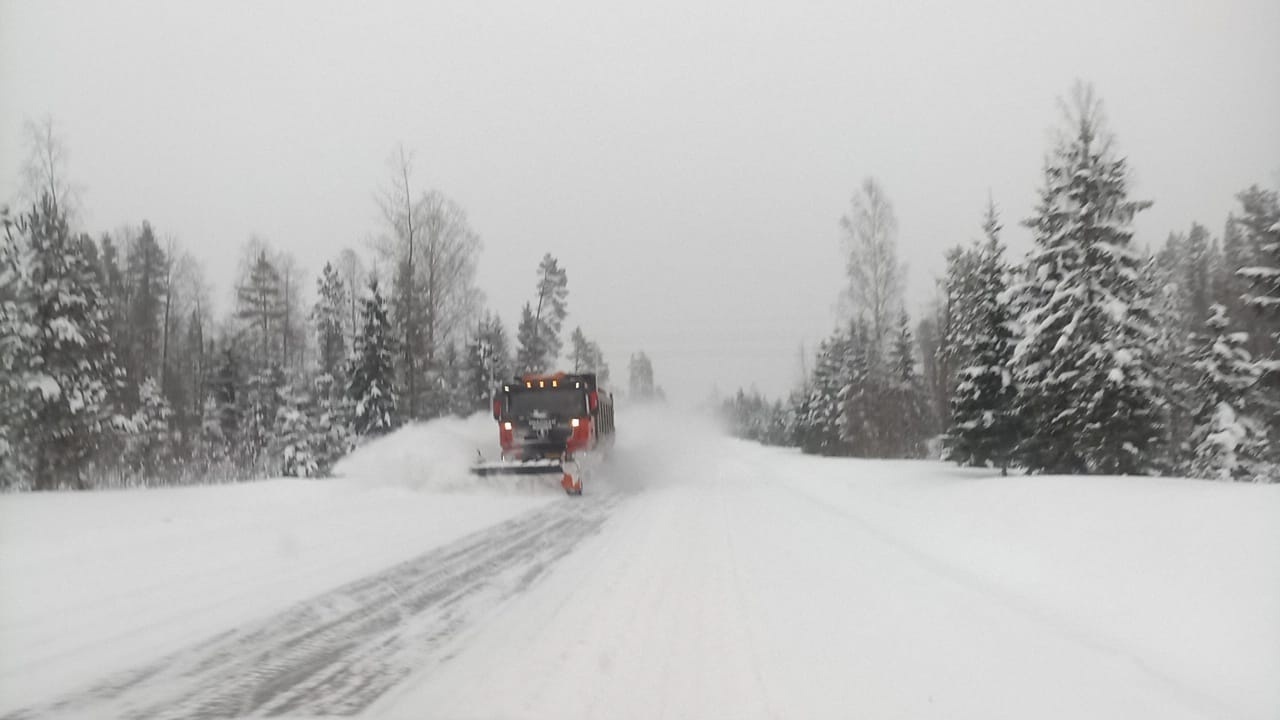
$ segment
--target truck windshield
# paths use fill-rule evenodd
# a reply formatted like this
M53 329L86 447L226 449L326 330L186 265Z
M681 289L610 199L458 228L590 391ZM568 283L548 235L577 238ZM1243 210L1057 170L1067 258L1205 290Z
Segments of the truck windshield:
M580 417L587 413L586 393L578 389L537 389L510 393L508 404L509 414L518 417L526 417L538 412L557 417Z

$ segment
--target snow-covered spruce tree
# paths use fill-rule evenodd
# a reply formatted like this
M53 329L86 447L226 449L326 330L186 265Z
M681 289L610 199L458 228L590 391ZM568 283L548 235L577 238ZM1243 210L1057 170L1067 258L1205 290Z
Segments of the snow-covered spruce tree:
M1161 434L1158 389L1152 379L1151 361L1153 330L1147 301L1140 283L1142 259L1131 246L1133 216L1151 203L1128 200L1128 170L1125 160L1116 158L1111 140L1104 129L1101 106L1090 87L1077 84L1062 137L1047 160L1036 215L1025 222L1033 230L1035 246L1028 259L1026 280L1017 288L1018 326L1022 334L1014 351L1015 380L1019 386L1019 415L1026 431L1017 451L1017 461L1031 472L1052 473L1140 474L1148 472L1158 463L1153 451Z
M47 196L16 224L27 248L34 333L32 340L29 386L34 391L30 421L22 430L22 441L31 454L34 490L48 490L62 487L85 488L88 482L84 472L110 422L111 414L105 403L110 388L119 383L119 372L108 332L106 310L100 294L97 272L84 248L89 239L72 237L63 211Z
M205 397L202 409L198 440L195 444L191 466L186 469L194 476L207 481L227 479L234 475L234 468L230 457L229 445L223 431L218 400L212 394Z
M335 463L353 449L354 438L351 428L352 403L339 396L333 387L333 378L323 373L313 381L313 395L315 399L311 422L312 432L310 446L315 462L314 475L327 476Z
M807 394L798 411L796 439L803 452L822 455L840 455L845 453L846 446L842 437L844 422L840 416L844 407L843 401L848 385L844 376L844 361L848 347L848 338L838 331L832 337L820 342Z
M954 398L960 370L970 364L973 347L971 339L975 334L978 322L980 299L983 293L981 270L981 245L973 244L968 246L957 246L949 250L946 257L947 268L942 287L943 294L940 320L941 334L938 352L941 382L949 399Z
M281 389L281 403L277 411L272 452L277 455L281 474L290 477L312 477L318 474L319 462L317 449L319 430L314 420L315 408L312 398L308 394L291 387Z
M768 414L768 421L763 442L768 445L779 446L787 445L792 432L793 418L790 404L785 404L779 399L774 402Z
M1001 228L994 203L989 203L983 227L986 240L972 250L975 260L970 278L961 282L967 293L964 302L964 333L957 333L955 356L965 360L958 374L959 382L951 402L951 427L943 439L944 457L960 464L979 467L994 466L1006 472L1019 436L1019 427L1015 410L1017 394L1011 371L1014 344L1010 324L1010 314L1006 295L1008 269L1003 258L1004 249L999 237Z
M1250 481L1264 479L1268 470L1263 461L1268 446L1264 424L1251 413L1250 393L1259 380L1260 370L1246 349L1247 337L1246 333L1230 331L1225 306L1215 304L1206 324L1208 331L1202 342L1195 365L1201 376L1195 393L1202 400L1195 414L1190 443L1193 453L1189 469L1194 476L1213 479Z
M1237 274L1251 285L1245 293L1244 302L1246 306L1271 319L1280 321L1280 193L1261 189L1255 186L1237 195L1241 208L1238 215L1233 214L1233 225L1254 264L1238 269ZM1272 332L1280 333L1280 322L1272 326Z
M23 258L25 250L17 218L12 217L6 206L0 212L3 234L0 238L0 489L25 486L30 480L30 474L20 450L20 432L30 421L27 383L32 362L32 342L36 333L32 318L33 311Z
M493 389L501 381L511 378L513 371L508 342L505 330L498 315L486 313L479 321L473 335L467 342L466 349L464 380L467 387L469 413L488 410Z
M1259 387L1263 402L1268 405L1267 420L1276 443L1280 446L1280 193L1260 189L1255 186L1237 196L1242 206L1238 215L1233 216L1233 228L1253 259L1253 264L1240 269L1237 274L1249 283L1243 299L1247 313L1253 315L1255 332L1266 336L1250 338L1261 362L1263 377Z
M132 474L132 480L143 482L162 479L170 469L172 444L171 439L171 424L173 413L168 400L164 397L156 380L149 377L139 386L139 406L130 419L131 431L127 439L124 460L128 474Z
M377 280L370 282L369 295L363 301L362 328L348 373L347 397L354 403L352 429L357 436L378 435L385 434L398 425L397 400L394 389L393 342L385 301L379 292Z

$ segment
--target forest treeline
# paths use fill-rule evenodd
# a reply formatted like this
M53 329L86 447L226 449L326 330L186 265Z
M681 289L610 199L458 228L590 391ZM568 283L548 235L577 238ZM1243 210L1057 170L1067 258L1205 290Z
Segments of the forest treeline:
M215 317L211 289L199 262L173 236L145 222L94 237L76 227L78 205L66 164L66 148L49 121L28 124L28 156L23 171L23 196L0 216L0 486L7 489L83 488L237 480L282 475L321 476L357 443L411 422L486 410L494 384L515 374L565 368L610 377L603 351L579 326L567 333L568 272L548 253L536 269L530 300L522 308L514 342L474 281L481 243L463 208L439 191L415 187L411 154L401 147L392 155L388 182L376 195L383 222L362 252L347 248L309 276L295 257L256 237L243 244L230 309ZM631 391L638 399L655 394L652 364L642 351L630 358Z
M1133 239L1132 220L1152 203L1129 197L1130 169L1106 125L1101 104L1090 86L1080 83L1066 103L1058 138L1046 157L1036 205L1021 223L1031 230L1034 248L1020 263L1006 258L1001 214L992 200L983 211L979 238L949 249L933 305L913 323L903 299L904 270L896 255L896 216L884 190L875 179L866 179L840 223L849 283L841 304L847 320L819 345L801 384L784 401L740 390L720 407L734 434L767 443L797 446L809 453L852 457L917 458L940 455L963 465L1063 474L1168 474L1243 481L1280 481L1280 200L1276 191L1254 186L1241 191L1218 236L1201 223L1170 233L1163 245L1144 247Z

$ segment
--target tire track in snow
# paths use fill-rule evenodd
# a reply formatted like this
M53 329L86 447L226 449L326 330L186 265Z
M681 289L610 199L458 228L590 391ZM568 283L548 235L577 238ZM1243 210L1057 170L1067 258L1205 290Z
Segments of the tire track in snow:
M434 662L445 662L451 640L474 620L532 586L580 542L598 533L623 496L603 493L559 501L334 590L251 625L229 631L144 666L118 673L60 701L11 713L4 720L45 717L214 718L291 714L346 715L358 713L409 675Z

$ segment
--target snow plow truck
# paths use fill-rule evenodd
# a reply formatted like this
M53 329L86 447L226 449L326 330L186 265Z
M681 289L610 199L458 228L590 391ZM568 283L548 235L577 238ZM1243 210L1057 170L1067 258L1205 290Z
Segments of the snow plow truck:
M595 373L558 373L551 374L528 374L516 377L494 389L492 401L493 417L498 424L501 459L497 462L478 462L471 471L480 476L513 475L532 475L551 476L570 495L581 495L585 481L614 437L614 410L612 394L600 388Z

